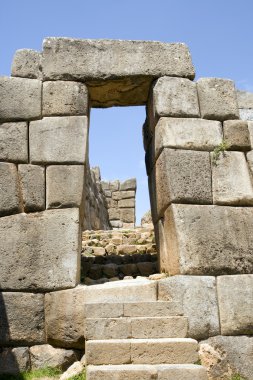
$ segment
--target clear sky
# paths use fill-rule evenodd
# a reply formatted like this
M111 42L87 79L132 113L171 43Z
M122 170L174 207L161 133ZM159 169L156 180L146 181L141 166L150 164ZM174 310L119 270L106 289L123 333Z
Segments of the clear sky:
M92 0L1 0L0 9L0 75L9 75L12 58L16 49L27 48L41 50L42 39L49 36L60 36L78 38L96 38L157 40L165 42L184 42L189 45L196 71L196 77L221 77L233 79L238 88L253 91L253 29L252 24L253 0ZM149 201L144 163L144 154L142 146L141 127L145 117L144 107L114 108L104 110L92 110L91 117L90 150L90 160L92 165L100 165L104 179L137 177L138 186L137 197L137 221L149 207Z

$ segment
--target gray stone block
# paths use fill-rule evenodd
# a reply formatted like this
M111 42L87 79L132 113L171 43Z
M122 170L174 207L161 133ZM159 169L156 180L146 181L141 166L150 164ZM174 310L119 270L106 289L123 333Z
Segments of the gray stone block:
M120 183L120 190L123 191L132 190L136 190L137 187L136 178L133 178L129 179L125 181Z
M248 121L248 126L250 138L251 148L253 151L253 121Z
M24 372L30 370L30 360L29 351L28 347L18 347L14 348L1 348L0 357L0 374L17 375L21 373L19 372Z
M21 49L16 51L13 60L11 70L11 76L14 77L20 77L34 79L41 79L42 77L42 54L39 52L34 50L28 49Z
M28 345L45 343L44 306L44 296L43 294L3 292L0 295L0 344L5 346L18 345Z
M45 168L41 166L35 165L31 165L19 164L18 169L20 180L20 184L22 192L22 196L24 204L24 208L25 212L41 211L45 209Z
M177 380L208 380L206 371L203 367L199 365L189 364L179 364L177 365L159 365L157 366L158 374L158 380L166 380L170 379Z
M84 180L85 168L83 165L58 165L54 166L48 166L46 172L46 179L47 204L47 208L57 208L76 207L80 207L84 198L85 184Z
M213 198L214 204L223 205L248 206L253 205L253 187L248 166L243 152L229 152L231 151L221 154L215 164L212 165L212 178ZM213 160L214 154L210 154Z
M132 333L131 320L130 318L87 318L86 321L86 325L85 336L86 340L94 340L115 339L127 339L132 337Z
M28 162L28 132L27 123L23 122L19 122L15 123L6 123L0 124L0 160L2 161L26 163Z
M16 165L9 163L5 163L1 162L0 165L0 216L4 216L17 213L22 212L22 208L20 192L19 185L18 173Z
M228 120L223 123L223 127L224 139L227 143L229 147L229 150L240 150L245 151L250 150L250 137L249 133L248 124L246 121L236 120Z
M43 116L52 116L83 115L87 115L89 110L88 103L88 90L85 84L79 82L67 81L49 81L43 83L42 111Z
M198 94L200 107L201 117L204 119L218 120L222 121L226 120L239 119L239 112L236 94L235 89L234 82L230 80L217 78L200 78L197 83Z
M127 199L119 200L118 205L119 208L134 208L135 206L135 198L129 198L131 199Z
M30 151L30 157L31 163L36 164L54 163L83 164L86 162L87 152L88 126L88 121L86 116L71 116L69 117L53 117L43 118L42 120L31 122L29 131Z
M253 228L252 223L253 209L249 207L207 206L194 205L179 205L173 204L165 211L164 218L164 232L166 239L166 250L168 258L166 262L168 266L160 270L174 274L214 275L229 274L243 274L252 273L253 269L252 251L253 239Z
M237 99L239 108L253 109L253 94L252 92L237 90L236 95L237 93Z
M36 119L41 117L41 81L34 79L0 77L0 121L28 120Z
M133 198L135 197L135 191L131 190L127 190L129 191L114 191L112 194L112 199L117 200Z
M90 380L102 380L106 379L115 380L139 380L137 379L146 380L152 380L156 379L157 373L157 369L152 365L141 365L126 364L122 365L111 365L87 366L87 375Z
M199 107L196 83L193 82L188 79L171 77L162 77L156 81L150 93L148 104L148 121L150 129L152 131L160 116L180 117L199 117Z
M157 160L155 168L153 169L155 173L155 180L157 203L157 213L159 218L163 213L170 203L185 203L208 204L212 204L211 171L210 157L208 152L201 152L185 150L174 150L165 148L162 152Z
M65 209L63 210L52 210L34 214L22 214L0 218L0 239L2 243L0 249L0 258L1 264L0 269L1 289L14 290L24 290L48 291L75 287L79 281L80 271L80 243L79 209Z
M253 308L253 275L232 275L228 276L221 276L217 278L217 289L219 305L221 332L222 335L253 335L253 316L252 312Z
M250 120L248 121L253 121L253 109L239 109L239 115L241 120L247 121Z
M84 307L85 299L85 286L78 286L77 288L48 293L45 296L45 320L47 336L47 341L51 344L55 346L71 348L84 349L85 342L84 339L84 333L85 311Z
M135 223L135 209L131 208L123 208L121 209L120 210L120 220L124 223Z
M158 301L171 301L180 303L183 310L183 315L188 318L188 336L197 339L207 338L210 336L218 335L220 331L219 322L219 315L217 298L215 277L199 276L174 276L158 281Z

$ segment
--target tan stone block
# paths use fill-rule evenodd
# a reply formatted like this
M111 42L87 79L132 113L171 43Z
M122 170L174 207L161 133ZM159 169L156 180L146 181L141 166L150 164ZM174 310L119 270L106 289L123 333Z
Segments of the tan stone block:
M84 311L85 313L85 317L88 318L107 318L111 317L112 318L123 317L123 303L120 303L117 302L113 303L85 303Z
M137 318L135 317L131 318L132 338L143 339L150 338L154 339L161 338L184 338L187 336L188 324L186 317L152 317L141 317Z
M125 181L120 183L120 191L134 190L135 191L137 186L136 182L136 178L133 178L129 179Z
M127 364L131 362L131 339L111 339L109 340L95 340L86 342L86 361L87 365L97 365L108 364L106 365L115 364Z
M45 209L45 168L41 166L35 165L31 165L21 164L17 166L20 179L20 183L22 191L22 195L24 204L24 208L25 212L41 211Z
M4 216L17 213L22 212L21 196L20 192L19 183L18 173L16 165L11 163L5 163L1 162L0 165L0 216Z
M253 109L253 94L252 92L244 91L237 90L236 95L237 93L237 99L239 108L242 108Z
M141 365L126 364L122 365L113 365L87 366L87 375L90 380L103 380L107 379L114 380L152 380L156 379L157 371L155 367L151 365Z
M170 379L177 380L208 380L206 370L205 368L198 365L190 364L178 364L176 365L160 365L156 366L158 373L158 380L166 380Z
M119 200L118 205L119 208L134 208L135 206L135 198L129 198L131 199L127 199Z
M0 160L3 161L19 163L28 163L28 132L27 123L23 122L19 122L15 123L13 122L11 123L6 123L0 124Z
M109 208L108 210L109 220L119 220L120 218L120 210L117 208Z
M137 252L137 248L136 245L124 244L122 244L117 247L117 253L120 254L126 255L127 254L133 254Z
M130 318L101 318L97 319L93 318L92 319L88 318L86 321L86 325L85 336L86 340L93 340L116 339L127 339L132 337L132 333L131 328L132 327Z
M245 151L250 150L250 137L249 133L248 124L246 121L238 120L228 120L223 123L223 127L224 139L228 145L229 146L228 150L240 150Z
M154 302L143 302L133 303L135 302L128 303L124 303L124 317L163 317L170 316L183 315L183 308L181 303L172 301L170 302L156 301Z
M251 121L246 122L248 123L249 135L250 135L251 149L253 149L253 121ZM253 120L253 109L252 111L252 120Z
M124 209L120 209L120 220L124 223L135 223L135 209L131 208L122 208Z
M112 193L112 199L117 200L132 198L136 197L135 196L135 191L131 190L127 190L129 191L116 191Z
M30 49L21 49L16 51L13 60L11 70L11 76L14 77L19 77L35 79L41 79L42 75L41 69L42 70L41 64L42 62L42 55L40 52Z

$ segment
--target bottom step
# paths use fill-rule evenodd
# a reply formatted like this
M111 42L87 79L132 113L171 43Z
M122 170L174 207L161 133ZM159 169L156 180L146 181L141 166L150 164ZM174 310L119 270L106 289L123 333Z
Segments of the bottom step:
M107 365L95 366L89 365L87 368L87 380L207 380L207 376L205 368L201 366L197 365L185 364L179 365L130 365Z

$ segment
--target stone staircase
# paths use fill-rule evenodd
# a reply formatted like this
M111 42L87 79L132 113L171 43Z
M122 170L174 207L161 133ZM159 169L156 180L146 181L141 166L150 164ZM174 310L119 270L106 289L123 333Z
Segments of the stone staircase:
M198 341L188 338L188 320L183 314L182 307L178 302L157 301L152 289L145 292L146 282L140 280L139 283L130 280L129 286L125 284L123 292L121 286L121 294L117 294L117 288L109 284L99 285L90 287L90 295L88 295L85 307L86 321L85 331L86 345L87 380L149 380L153 379L162 380L207 380L206 370L201 366L197 364L198 360ZM141 295L135 292L140 291Z

